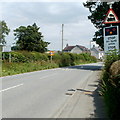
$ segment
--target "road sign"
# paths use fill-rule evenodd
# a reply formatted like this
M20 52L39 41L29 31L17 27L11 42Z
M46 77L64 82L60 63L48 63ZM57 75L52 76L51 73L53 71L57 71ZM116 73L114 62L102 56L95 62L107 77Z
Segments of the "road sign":
M105 53L106 53L113 50L117 50L118 52L119 48L119 31L118 26L113 26L109 27L105 27L104 30L104 49Z
M120 22L117 16L113 10L114 9L110 8L107 14L106 18L105 18L103 23L105 24L118 23Z
M8 46L3 46L3 48L2 52L11 52L11 46L10 45Z
M53 56L54 55L54 51L49 51L50 56Z

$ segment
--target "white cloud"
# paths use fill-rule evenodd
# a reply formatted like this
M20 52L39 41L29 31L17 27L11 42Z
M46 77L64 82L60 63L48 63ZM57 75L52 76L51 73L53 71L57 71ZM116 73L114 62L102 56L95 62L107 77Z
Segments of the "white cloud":
M18 27L22 25L27 26L27 25L31 25L35 22L41 28L41 32L43 33L45 41L48 41L52 43L49 46L50 49L54 49L59 50L61 49L61 25L62 23L65 24L64 29L64 39L68 39L64 41L64 45L68 44L73 45L79 44L82 45L89 47L89 41L91 40L95 30L94 26L90 22L87 18L87 17L89 14L88 10L82 5L82 2L59 2L61 3L53 2L19 2L21 3L13 2L7 2L5 3L1 3L2 5L2 13L3 18L7 23L11 30L12 31ZM7 38L8 44L12 44L14 41L13 31Z
M34 0L34 2L86 2L88 0ZM33 2L33 0L16 0L18 1L14 0L1 0L0 2Z
M61 8L58 4L53 4L48 7L48 11L49 13L55 15L53 14L57 15L63 13L65 10L65 8Z

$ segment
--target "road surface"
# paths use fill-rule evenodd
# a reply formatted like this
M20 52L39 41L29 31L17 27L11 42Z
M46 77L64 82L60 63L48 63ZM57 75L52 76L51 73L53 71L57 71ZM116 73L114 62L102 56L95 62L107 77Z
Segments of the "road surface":
M2 89L0 93L2 93L2 117L5 118L50 118L54 116L58 110L59 111L61 109L71 96L66 94L70 89L75 89L82 85L86 84L86 80L97 70L100 70L102 66L102 63L91 63L93 64L82 65L69 67L52 69L39 71L10 76L4 77L2 77Z

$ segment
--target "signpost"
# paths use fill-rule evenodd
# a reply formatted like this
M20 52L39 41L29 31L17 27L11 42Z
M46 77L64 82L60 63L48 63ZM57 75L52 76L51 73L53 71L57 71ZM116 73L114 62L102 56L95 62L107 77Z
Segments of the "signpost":
M8 52L9 54L9 62L13 61L12 60L11 53L11 46L9 45L10 46L5 46L4 44L2 51L2 52ZM4 58L4 53L3 54L3 60Z
M49 51L51 61L52 63L52 56L54 55L54 51Z
M110 3L110 8L105 19L104 20L103 24L110 24L111 26L109 27L104 27L103 31L104 33L104 49L105 53L109 52L114 50L119 51L119 26L112 26L113 25L112 24L116 23L120 23L120 22L117 16L114 11L113 12L112 5L114 3Z

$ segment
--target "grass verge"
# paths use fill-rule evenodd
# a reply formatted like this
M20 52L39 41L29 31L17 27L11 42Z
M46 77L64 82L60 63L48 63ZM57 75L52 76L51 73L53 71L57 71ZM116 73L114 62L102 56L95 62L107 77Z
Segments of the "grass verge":
M58 64L53 61L54 62L47 61L49 62L43 61L42 62L38 62L24 63L10 63L6 62L2 64L2 72L1 76L5 76L18 74L23 73L37 71L42 70L55 68L59 68L59 64ZM86 64L91 63L93 62L87 61L82 61L78 62L78 60L75 64L75 65Z

